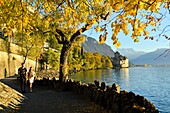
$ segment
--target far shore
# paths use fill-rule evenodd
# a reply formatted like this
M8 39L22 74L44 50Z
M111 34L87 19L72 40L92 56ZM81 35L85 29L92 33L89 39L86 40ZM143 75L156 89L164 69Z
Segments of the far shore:
M155 65L151 64L131 64L130 67L170 67L170 64L153 64Z

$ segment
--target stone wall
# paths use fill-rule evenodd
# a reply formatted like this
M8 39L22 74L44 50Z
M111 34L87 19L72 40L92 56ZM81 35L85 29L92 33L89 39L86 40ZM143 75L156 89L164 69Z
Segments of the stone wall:
M14 75L18 73L18 69L21 65L21 64L23 61L23 57L18 55L10 53L12 54L9 55L10 59L9 57L10 61L10 63L8 66L8 56L7 52L4 52L0 51L0 79L4 78L6 76L10 76ZM28 59L27 58L25 65L25 66L28 70L30 66L34 67L35 69L36 62L32 60ZM6 73L5 71L6 69Z
M45 78L42 80L37 80L35 81L35 85L39 85L53 88L67 91L72 91L81 95L83 95L89 98L96 103L100 105L104 108L108 110L109 113L159 113L158 111L152 103L142 96L138 95L136 95L132 92L122 91L120 91L120 87L116 84L114 84L111 86L106 86L106 85L103 81L101 84L97 81L96 80L94 84L86 84L79 82L74 81L72 80L68 80L64 82L61 82L55 79L51 80Z
M11 43L10 46L10 52L11 52L8 56L8 53L4 51L6 51L6 45L7 43L2 39L0 39L0 79L4 78L6 76L11 76L17 74L18 69L21 65L21 64L24 60L25 59L21 56L16 54L18 53L18 52L22 50L23 49L19 46ZM36 62L32 60L28 59L27 58L25 65L28 70L30 66L34 67L35 69ZM6 69L6 73L5 71Z
M22 47L18 46L18 45L11 43L10 44L10 52L16 54L22 51ZM7 42L0 38L0 51L7 51Z

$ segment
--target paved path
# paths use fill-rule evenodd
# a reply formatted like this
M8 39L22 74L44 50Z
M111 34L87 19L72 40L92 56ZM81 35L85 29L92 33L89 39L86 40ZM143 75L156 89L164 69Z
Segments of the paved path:
M24 100L22 101L18 111L16 112L21 113L107 113L106 110L102 109L102 108L94 103L89 101L90 100L82 96L76 94L72 92L58 92L51 89L42 87L34 86L33 93L29 93L28 90L24 95ZM6 84L17 91L20 92L20 89L19 84L17 81L15 77L9 78L8 78L0 80L2 83Z

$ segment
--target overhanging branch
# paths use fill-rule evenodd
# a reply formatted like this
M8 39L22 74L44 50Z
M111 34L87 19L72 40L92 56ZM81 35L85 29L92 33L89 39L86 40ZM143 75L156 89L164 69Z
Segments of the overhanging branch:
M64 42L64 38L65 36L63 32L61 30L57 29L56 28L56 32L61 36L63 42Z
M61 40L57 34L55 34L55 36L59 44L64 44L62 40L61 42Z
M86 31L88 26L90 25L88 24L86 24L86 25L78 30L77 29L77 33L76 31L72 36L71 35L70 42L74 42L76 40L77 36L78 36L82 33Z
M163 52L165 53L160 54L157 58L153 59L156 60L162 56L165 55L164 57L165 57L169 54L170 50L170 49L168 49Z

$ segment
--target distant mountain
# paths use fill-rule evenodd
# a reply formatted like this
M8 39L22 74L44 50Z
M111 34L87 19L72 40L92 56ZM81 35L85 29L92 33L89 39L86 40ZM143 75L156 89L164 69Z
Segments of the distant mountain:
M169 51L165 51L168 49L166 48L161 48L163 49L158 49L155 51L149 53L143 54L145 55L140 56L137 58L132 60L131 62L134 64L144 64L159 65L169 65L170 63L170 49Z
M92 52L93 53L98 52L102 55L104 55L112 57L114 56L114 52L109 45L105 44L98 44L98 41L91 37L87 37L86 40L82 45L85 51L88 52Z
M142 55L146 54L146 52L140 51L136 51L131 48L125 48L127 49L123 48L125 49L118 49L117 51L121 54L127 57L130 61Z

